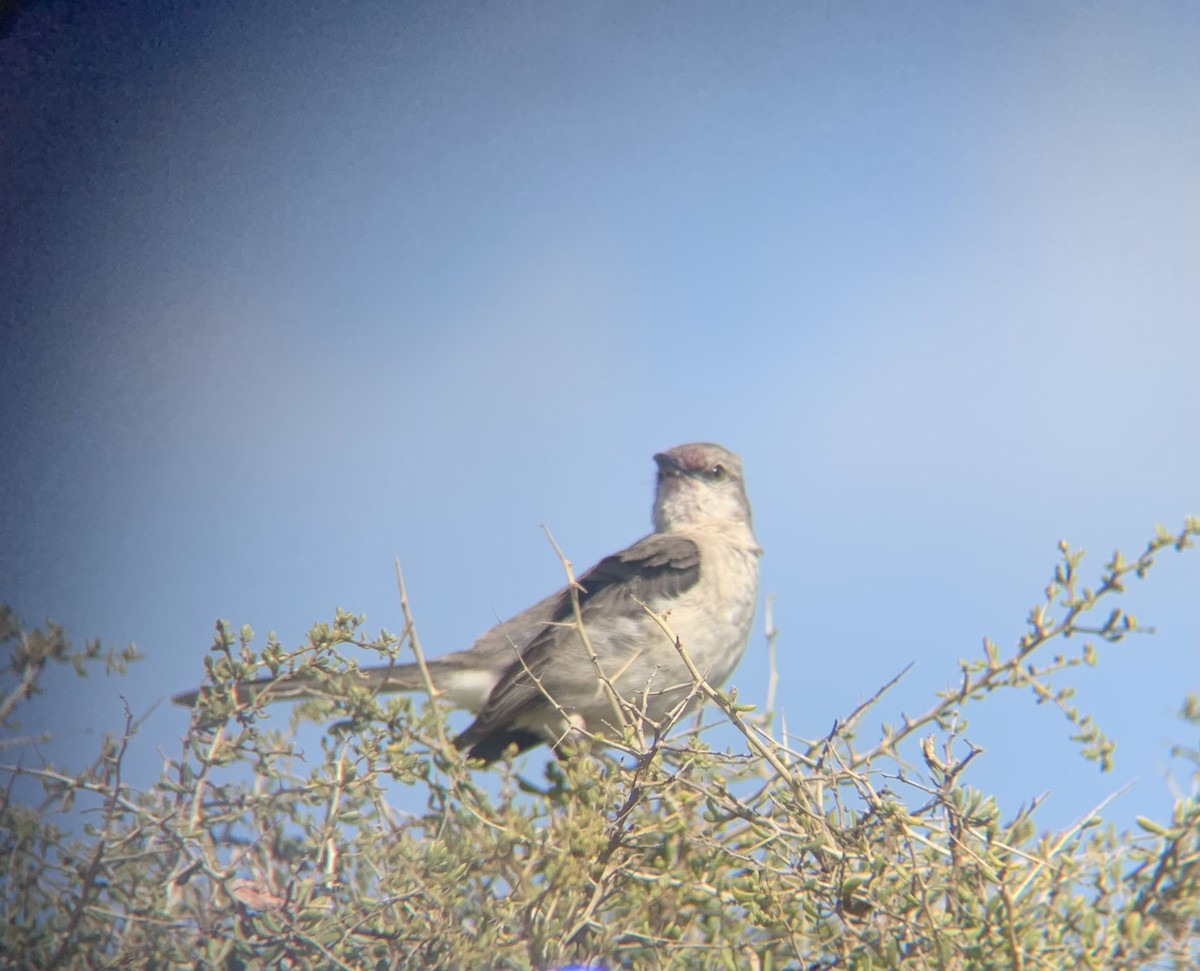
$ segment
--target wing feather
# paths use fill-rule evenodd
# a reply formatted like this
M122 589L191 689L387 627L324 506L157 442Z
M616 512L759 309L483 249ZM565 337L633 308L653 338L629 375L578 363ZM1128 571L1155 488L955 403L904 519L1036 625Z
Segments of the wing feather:
M578 633L574 626L573 609L568 590L559 591L549 622L538 630L497 683L475 721L454 742L477 758L494 759L513 741L523 750L544 740L527 728L541 714L552 715L554 706L545 692L553 694L551 680L575 680L595 677L590 669L565 673L554 668L565 650L579 651ZM607 557L580 577L579 605L584 628L610 630L624 621L635 627L646 619L639 601L656 605L678 597L699 581L700 561L698 545L686 537L660 533L649 535L623 551ZM592 644L607 672L609 664L619 660L620 645L593 638Z

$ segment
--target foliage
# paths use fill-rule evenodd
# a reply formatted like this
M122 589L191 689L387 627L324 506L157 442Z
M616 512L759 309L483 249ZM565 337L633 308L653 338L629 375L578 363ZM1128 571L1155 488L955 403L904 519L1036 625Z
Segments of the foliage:
M744 752L711 752L697 731L652 732L632 718L623 738L606 739L609 750L550 764L536 785L507 766L477 772L448 741L441 710L419 698L373 696L356 684L340 651L350 646L394 658L414 632L365 638L361 619L341 612L292 652L272 638L256 653L250 631L219 624L206 687L181 750L147 791L134 791L121 776L133 718L82 773L6 765L10 784L0 812L1 965L28 968L211 968L542 969L570 964L601 968L1186 968L1200 964L1200 749L1178 749L1195 767L1192 793L1179 799L1169 820L1139 819L1140 833L1118 835L1097 810L1063 832L1040 832L1032 806L1004 820L993 799L960 781L977 752L961 739L962 711L1006 688L1026 689L1064 712L1084 757L1106 765L1113 745L1056 680L1074 665L1097 663L1095 642L1117 642L1138 627L1119 605L1126 581L1143 577L1163 549L1190 547L1200 523L1191 519L1177 536L1161 531L1137 560L1114 556L1094 589L1080 585L1080 554L1067 548L1021 639L1008 654L989 642L924 714L885 726L877 741L859 743L863 715L880 707L886 687L819 740L775 739L765 719L699 681L697 685L742 733ZM11 686L0 708L4 728L47 662L92 665L103 658L97 644L73 653L58 630L21 632L8 611L1 618ZM263 673L284 678L297 670L320 679L329 698L296 707L291 731L272 730L263 717L272 689L240 703L230 685ZM421 788L425 812L402 816L387 803L395 783ZM327 726L318 747L303 751L294 729L305 720ZM40 782L41 800L25 806L12 795L21 775ZM93 809L78 836L59 825L73 809ZM1200 728L1200 700L1192 696L1182 712L1190 728ZM1078 652L1045 656L1066 639Z

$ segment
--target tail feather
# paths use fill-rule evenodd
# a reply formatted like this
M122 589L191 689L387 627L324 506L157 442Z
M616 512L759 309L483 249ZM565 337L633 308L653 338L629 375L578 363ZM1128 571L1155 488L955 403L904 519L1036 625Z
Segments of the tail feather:
M239 703L248 703L270 686L270 700L275 701L325 696L326 690L317 679L303 675L282 678L266 677L237 684L236 695ZM378 692L419 691L426 689L426 683L418 664L406 663L367 668L357 672L358 678L364 688ZM182 706L193 707L199 699L202 689L183 692L173 696L172 701Z

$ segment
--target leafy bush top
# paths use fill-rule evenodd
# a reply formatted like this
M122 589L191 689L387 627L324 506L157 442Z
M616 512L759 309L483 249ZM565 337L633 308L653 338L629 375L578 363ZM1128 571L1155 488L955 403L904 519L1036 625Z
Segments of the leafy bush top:
M481 774L448 741L442 710L420 698L374 696L354 682L347 646L390 657L418 644L410 622L404 636L365 636L362 618L340 612L293 651L271 639L257 652L250 632L219 623L206 685L179 754L146 791L133 791L121 777L134 719L79 773L10 764L0 815L1 965L28 968L213 968L542 969L572 964L598 968L1182 968L1200 965L1200 749L1179 749L1197 768L1192 789L1164 820L1139 819L1140 834L1117 834L1098 808L1062 832L1040 831L1031 805L1005 820L992 797L963 784L963 770L979 752L961 738L965 710L1010 687L1061 708L1084 757L1107 766L1114 745L1058 684L1072 666L1097 663L1095 643L1119 641L1139 626L1119 605L1127 581L1144 576L1160 551L1190 547L1200 523L1191 519L1177 535L1162 530L1135 561L1115 555L1093 589L1079 582L1081 554L1067 548L1020 641L1007 651L989 642L922 714L884 725L878 737L862 742L864 715L883 704L889 684L817 740L776 736L769 719L698 679L695 686L741 732L741 751L711 752L698 730L630 721L623 736L604 739L607 749L547 765L544 780L525 779L509 764ZM7 730L48 662L122 669L135 653L71 648L59 629L23 632L7 607L0 616L0 637L9 648L0 724ZM265 671L281 680L298 671L318 679L325 697L296 707L289 731L270 730L261 719L271 688L242 703L230 687ZM402 816L386 798L396 781L423 791L425 811ZM318 753L299 751L295 730L302 721L326 726ZM20 775L40 783L41 801L26 805L12 795ZM80 837L62 825L79 808L93 809ZM1200 725L1200 700L1190 697L1182 714L1192 729ZM1048 645L1068 639L1075 652L1048 656Z

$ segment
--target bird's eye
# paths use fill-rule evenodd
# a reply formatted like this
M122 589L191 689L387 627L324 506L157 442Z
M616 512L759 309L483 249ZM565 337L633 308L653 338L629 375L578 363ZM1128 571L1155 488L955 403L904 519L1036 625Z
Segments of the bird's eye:
M712 480L717 481L723 480L727 476L727 471L724 465L720 464L716 464L708 470L708 475Z

